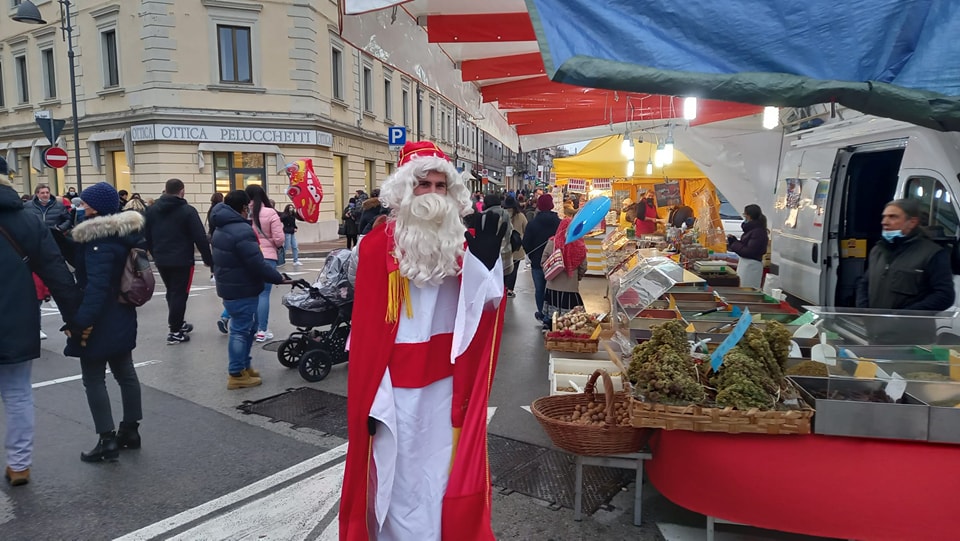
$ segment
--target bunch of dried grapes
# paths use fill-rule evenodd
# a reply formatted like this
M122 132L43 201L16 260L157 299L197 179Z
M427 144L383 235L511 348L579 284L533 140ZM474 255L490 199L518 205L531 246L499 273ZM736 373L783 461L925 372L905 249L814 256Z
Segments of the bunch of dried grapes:
M757 327L751 326L747 330L743 337L737 345L747 351L746 352L762 362L766 369L767 376L777 383L776 387L779 388L779 382L783 381L784 377L784 373L778 358L773 352L764 332Z
M684 405L701 402L705 399L705 393L695 364L690 357L685 328L681 322L669 322L653 329L651 340L634 348L633 355L628 371L628 375L636 390L636 394L647 401L675 405Z
M763 360L759 359L751 349L738 345L728 352L724 359L722 367L712 382L717 389L716 402L720 407L731 407L743 410L753 408L757 408L765 410L774 409L776 404L776 395L779 390L779 383L771 377Z
M770 348L781 369L785 369L791 347L792 333L782 324L775 321L767 323L763 332Z

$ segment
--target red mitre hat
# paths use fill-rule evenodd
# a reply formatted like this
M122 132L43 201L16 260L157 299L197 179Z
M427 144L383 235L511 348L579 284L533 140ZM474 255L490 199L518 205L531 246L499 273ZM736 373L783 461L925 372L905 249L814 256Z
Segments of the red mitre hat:
M424 156L429 156L441 158L450 161L447 156L435 143L428 141L421 141L417 142L408 142L404 145L399 154L398 167L401 167L415 157Z

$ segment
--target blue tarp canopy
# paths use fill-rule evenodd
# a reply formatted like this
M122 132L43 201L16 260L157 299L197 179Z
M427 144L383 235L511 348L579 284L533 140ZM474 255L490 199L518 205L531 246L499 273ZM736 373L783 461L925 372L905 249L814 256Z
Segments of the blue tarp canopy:
M734 0L633 1L627 0L525 0L548 74L554 81L590 87L658 94L700 97L754 104L799 107L819 103L836 102L867 113L898 119L941 130L960 131L960 0Z

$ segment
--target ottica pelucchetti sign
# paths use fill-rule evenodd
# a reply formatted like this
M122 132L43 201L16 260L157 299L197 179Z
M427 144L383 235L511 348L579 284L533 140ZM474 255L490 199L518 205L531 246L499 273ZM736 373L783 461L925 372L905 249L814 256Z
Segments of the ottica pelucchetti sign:
M251 127L148 124L131 127L131 137L134 142L147 141L175 141L240 143L332 146L333 140L332 134L323 131Z

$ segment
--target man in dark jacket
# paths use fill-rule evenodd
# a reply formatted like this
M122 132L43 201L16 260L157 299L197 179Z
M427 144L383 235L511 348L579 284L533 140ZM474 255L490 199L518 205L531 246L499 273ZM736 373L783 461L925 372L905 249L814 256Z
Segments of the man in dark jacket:
M40 357L40 313L31 272L36 272L50 290L65 321L71 320L80 302L80 290L69 271L49 230L41 225L31 213L25 211L20 198L8 182L6 162L0 157L0 232L0 274L5 282L0 291L0 311L8 316L0 319L0 334L3 338L3 346L0 350L0 391L6 416L6 461L5 478L11 485L18 486L29 482L34 435L34 411L31 378L32 360Z
M213 208L210 218L215 230L212 238L214 270L217 293L222 299L229 316L228 373L228 390L259 386L262 382L257 371L251 368L250 352L257 329L256 318L259 294L263 291L265 282L276 284L292 282L266 263L253 229L247 219L249 198L243 190L236 190L229 193L222 203Z
M166 290L169 332L167 339L168 346L189 341L188 334L194 327L184 321L185 311L194 269L194 246L198 249L204 264L208 267L212 265L212 256L204 227L195 208L184 200L184 183L173 177L166 182L164 194L146 211L146 226L145 233L148 249L151 253Z
M358 224L358 230L360 235L365 235L369 233L373 226L374 221L381 215L385 215L389 214L389 210L381 205L378 197L374 195L363 202L361 206L362 210Z
M541 264L541 257L545 246L551 237L554 236L560 223L560 217L553 211L554 205L551 194L543 194L537 200L537 213L527 226L522 241L522 245L530 262L532 276L535 288L535 297L537 308L535 316L540 321L543 317L543 306L546 287L546 279Z
M857 289L857 307L873 309L923 311L933 313L945 310L952 306L955 298L953 278L948 251L925 235L919 225L921 208L918 201L913 199L898 199L887 204L882 215L882 238L872 249L869 255L867 272L862 277ZM871 328L871 334L884 343L927 343L935 340L935 326L932 321L909 321L903 318L895 318L892 325L880 325L884 328Z
M71 220L69 212L59 198L52 195L49 186L45 184L38 184L35 189L35 197L23 207L36 216L49 228L65 231L69 229Z

